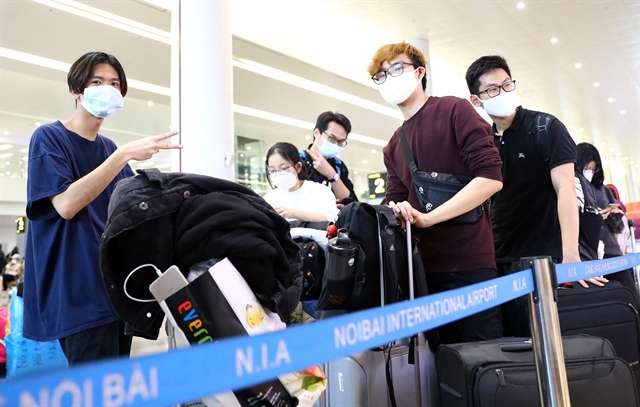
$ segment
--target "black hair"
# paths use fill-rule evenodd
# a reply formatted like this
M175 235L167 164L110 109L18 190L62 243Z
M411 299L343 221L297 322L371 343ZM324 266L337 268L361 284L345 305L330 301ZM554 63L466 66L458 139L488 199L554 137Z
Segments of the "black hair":
M477 95L479 91L480 83L480 77L483 75L496 69L503 69L511 79L511 74L506 59L501 56L494 55L492 56L484 56L474 61L468 69L465 76L467 84L470 94Z
M594 187L599 188L603 185L605 177L601 159L599 152L595 146L589 143L582 142L577 145L577 162L575 166L575 170L581 173L586 166L593 160L596 164L597 171L595 171L591 183Z
M286 142L278 142L271 147L268 151L265 158L265 170L269 184L272 187L271 181L268 175L269 169L268 161L270 156L277 154L290 163L295 167L298 163L303 164L298 150L293 144ZM309 180L309 175L304 165L303 165L297 175L299 180Z
M114 68L118 76L120 83L120 93L125 96L128 89L126 76L122 66L115 56L101 52L90 52L85 54L72 64L67 76L67 82L69 90L76 94L82 94L87 86L90 79L94 68L100 64L107 64Z
M317 119L315 127L321 133L325 132L330 124L328 123L334 122L339 125L343 127L348 135L351 131L351 123L347 117L337 112L326 111L320 114Z

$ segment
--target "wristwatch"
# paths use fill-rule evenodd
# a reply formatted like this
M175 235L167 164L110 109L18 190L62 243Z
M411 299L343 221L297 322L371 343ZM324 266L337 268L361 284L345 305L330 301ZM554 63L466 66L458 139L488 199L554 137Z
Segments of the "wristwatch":
M333 178L327 180L331 183L335 182L339 180L340 180L340 176L336 171L336 173Z

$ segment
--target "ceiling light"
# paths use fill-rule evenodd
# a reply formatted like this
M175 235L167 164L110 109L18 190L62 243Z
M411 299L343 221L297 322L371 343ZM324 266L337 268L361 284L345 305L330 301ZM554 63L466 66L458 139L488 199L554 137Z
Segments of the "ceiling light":
M22 159L22 161L28 161L28 157L27 156L23 156Z
M252 149L252 147L250 146L246 146L246 150L248 150L248 151Z
M14 146L10 144L0 144L0 151L5 150L11 149ZM9 134L4 134L7 135Z
M61 71L67 73L71 66L71 64L22 52L0 47L0 57L3 57L15 60ZM143 81L127 78L127 83L129 87L167 96L171 96L171 92L170 88L152 84Z
M11 174L10 171L8 171L4 173L7 175L7 176Z
M148 100L147 105L150 107L154 106L154 102L153 101L149 101Z
M28 153L29 149L30 148L24 148L20 150L20 152L25 154Z
M141 168L145 167L149 167L154 165L154 162L152 161L146 161L142 162L139 162L137 165L137 167Z
M35 122L35 126L37 127L41 126L41 123L39 122Z
M255 162L255 158L251 158L250 161L251 162Z
M556 37L552 37L550 41L554 44L558 42L558 39Z
M9 134L9 132L8 131L4 131L3 134L4 136L8 136Z
M249 60L233 57L232 64L233 66L261 75L266 76L279 81L332 98L394 118L402 120L403 116L399 110L382 105L350 94L339 90L271 67Z
M257 165L256 167L255 165L251 168L256 169L257 169Z
M608 100L609 104L610 103L614 102L615 99L613 97L609 97Z
M574 65L576 69L580 69L582 66L583 65L579 62Z
M355 176L356 175L358 174L358 173L357 169L356 171L353 172Z
M6 165L10 165L11 164L10 161L6 161L5 164Z
M620 113L622 115L623 115L627 112L625 110L621 110Z
M614 148L610 147L612 148L609 148L609 151L612 152L614 151Z
M579 128L580 133L581 132L584 132L584 128Z
M113 27L170 45L172 42L171 33L120 16L115 14L109 13L100 9L92 7L76 1L68 0L32 0L35 2L64 11Z
M310 129L315 127L315 123L307 122L300 120L260 110L233 104L233 111L237 113L285 124L295 127L306 129ZM379 139L354 133L349 133L349 141L353 140L378 146L382 147L386 146L387 142Z
M371 152L372 154L376 154L377 150L376 152L376 149L372 149Z
M12 156L14 154L10 153L2 153L4 154L0 154L0 159L8 158Z
M525 4L523 2L519 2L516 7L521 10L525 8Z
M307 140L308 140L312 137L310 135L306 135L305 138Z
M627 158L625 155L624 160L628 160L628 156Z
M363 164L367 164L368 161L367 160L363 160L362 163Z
M596 87L596 88L600 86L600 83L598 82L594 82L593 86Z
M240 157L243 158L244 156L243 152L242 154L241 152Z

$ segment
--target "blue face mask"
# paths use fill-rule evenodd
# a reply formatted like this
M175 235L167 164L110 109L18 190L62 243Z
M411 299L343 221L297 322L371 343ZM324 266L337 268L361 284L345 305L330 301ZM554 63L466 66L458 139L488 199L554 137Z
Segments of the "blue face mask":
M316 144L319 152L326 158L333 158L340 154L344 148L325 140L324 139L322 145L319 145L316 140Z
M109 117L113 115L117 109L123 107L124 101L120 91L109 85L104 85L100 86L94 86L85 88L81 105L91 114L96 117L103 118Z

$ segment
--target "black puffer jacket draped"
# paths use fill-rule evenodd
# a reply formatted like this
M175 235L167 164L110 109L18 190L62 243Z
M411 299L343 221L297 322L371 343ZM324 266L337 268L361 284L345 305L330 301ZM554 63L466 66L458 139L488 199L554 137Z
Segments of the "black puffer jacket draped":
M277 214L261 197L251 190L234 182L201 175L181 173L165 173L153 169L138 171L137 175L118 183L110 200L108 218L100 250L100 263L104 282L114 310L130 327L136 335L153 339L157 338L164 314L156 302L141 303L130 299L124 294L124 280L132 270L144 264L153 264L162 271L175 264L186 274L191 265L208 259L228 257L243 276L262 304L279 315L287 324L299 300L302 286L301 259L298 245L290 239L288 222ZM128 279L127 291L133 298L152 299L148 286L158 276L150 266L139 270Z

